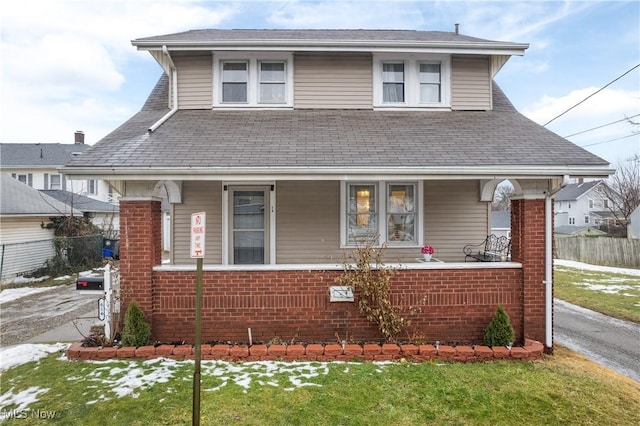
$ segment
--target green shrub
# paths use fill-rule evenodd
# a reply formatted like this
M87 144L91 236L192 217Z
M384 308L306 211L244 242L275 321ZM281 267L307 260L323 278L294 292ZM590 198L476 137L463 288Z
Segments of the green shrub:
M484 338L484 345L492 347L497 346L506 346L514 343L515 336L514 328L511 325L509 317L502 305L499 305L494 316L485 331Z
M145 320L144 312L139 307L135 301L132 301L128 307L125 316L125 323L122 335L122 342L123 346L133 346L138 347L146 345L148 343L151 333L150 325Z

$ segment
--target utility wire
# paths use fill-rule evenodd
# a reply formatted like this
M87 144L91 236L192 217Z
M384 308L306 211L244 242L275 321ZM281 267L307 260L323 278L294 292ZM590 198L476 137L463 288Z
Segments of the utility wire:
M605 124L592 128L569 135L563 137L567 138L585 133L605 127L614 124L624 121L627 121L633 118L640 116L640 114L636 114L636 115L615 121Z
M549 124L565 114L574 108L578 106L583 103L590 98L606 88L640 66L640 64L638 64L633 67L601 88L596 91L585 98L583 100L572 106L543 125L544 128Z
M640 133L640 132L635 132L629 135L616 138L604 141L593 143L585 145L582 145L583 148L601 144L605 143L619 140L628 138L634 136L639 135Z

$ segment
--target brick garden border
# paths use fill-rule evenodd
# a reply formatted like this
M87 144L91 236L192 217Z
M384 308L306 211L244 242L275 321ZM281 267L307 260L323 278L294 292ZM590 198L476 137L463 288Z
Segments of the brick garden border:
M415 362L440 361L469 363L499 360L513 360L528 361L542 359L545 347L539 342L527 339L523 347L513 347L463 346L399 344L347 344L343 346L338 344L327 344L257 345L239 345L217 344L213 345L205 344L201 345L201 360L222 360L234 362L241 362L271 360L294 361L384 361L405 360ZM141 359L151 359L161 357L176 359L194 359L194 349L192 345L174 345L164 344L156 346L128 347L82 347L81 342L71 344L67 351L67 357L72 360Z

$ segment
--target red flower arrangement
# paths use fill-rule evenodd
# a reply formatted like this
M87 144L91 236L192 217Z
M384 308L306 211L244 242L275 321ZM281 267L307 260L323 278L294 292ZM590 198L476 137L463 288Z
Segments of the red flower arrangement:
M421 249L421 253L424 254L434 254L435 250L434 249L431 245L424 245Z

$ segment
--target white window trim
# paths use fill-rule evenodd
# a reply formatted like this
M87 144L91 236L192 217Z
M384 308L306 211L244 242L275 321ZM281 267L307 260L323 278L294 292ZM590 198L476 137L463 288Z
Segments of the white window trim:
M218 108L238 109L247 108L293 108L293 55L289 53L272 52L268 53L261 53L225 52L213 54L213 80L212 89L213 107ZM285 62L285 103L269 103L261 102L259 98L260 84L259 64L262 62ZM247 102L236 103L222 102L222 67L224 62L247 62L248 66L247 85Z
M347 212L348 184L376 185L377 192L376 196L378 223L378 242L374 247L380 247L385 244L390 248L415 248L423 246L424 236L424 213L423 196L424 188L423 181L397 181L393 180L387 181L361 181L357 180L351 181L342 180L340 183L340 248L354 248L358 245L349 243L347 236ZM387 187L391 184L405 185L411 184L416 186L415 203L417 221L415 226L416 238L415 243L397 243L387 241Z
M451 60L449 55L420 55L400 56L396 54L375 54L373 61L373 102L374 108L383 108L388 109L399 108L403 109L410 108L424 109L422 108L450 108L451 104ZM403 63L404 67L405 101L397 103L387 103L383 102L383 81L382 77L383 63ZM440 63L441 67L441 102L435 103L420 103L420 91L419 68L419 63Z
M222 201L221 199L222 211L222 265L230 265L230 259L229 246L230 238L229 227L230 221L229 214L230 192L224 188L244 186L248 187L265 186L269 186L272 188L269 196L269 207L270 211L269 216L269 260L264 264L276 264L276 186L275 181L264 182L264 181L247 182L225 181L221 183Z

